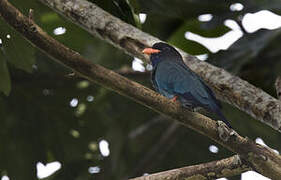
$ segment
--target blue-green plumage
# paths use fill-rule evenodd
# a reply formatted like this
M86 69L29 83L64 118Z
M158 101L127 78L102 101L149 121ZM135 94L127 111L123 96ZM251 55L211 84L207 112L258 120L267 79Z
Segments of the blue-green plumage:
M229 127L231 127L229 123L224 116L221 111L221 106L219 102L210 88L205 84L201 78L185 65L180 54L171 46L167 44L163 43L155 43L152 48L155 49L160 50L160 52L151 54L150 60L151 60L153 67L152 82L156 90L161 94L168 98L172 98L175 96L177 96L180 102L185 106L193 108L196 107L202 107L209 111L216 113Z

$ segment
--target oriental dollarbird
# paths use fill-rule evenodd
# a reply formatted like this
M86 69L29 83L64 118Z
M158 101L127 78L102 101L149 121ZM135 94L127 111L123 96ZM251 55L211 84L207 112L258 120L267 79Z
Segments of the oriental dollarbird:
M185 107L192 109L197 107L201 107L207 110L207 111L215 113L221 120L227 124L227 126L231 128L231 126L224 116L221 111L221 107L220 102L216 99L215 95L211 89L205 84L203 80L188 67L187 67L182 58L180 54L176 49L169 45L165 43L160 42L155 44L150 48L144 48L143 53L150 55L150 60L152 64L153 68L152 77L152 82L155 89L161 94L170 99L174 101L179 100L181 104Z

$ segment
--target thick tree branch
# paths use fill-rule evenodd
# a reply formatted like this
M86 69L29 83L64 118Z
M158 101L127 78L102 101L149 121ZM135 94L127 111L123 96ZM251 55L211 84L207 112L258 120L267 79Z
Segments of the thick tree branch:
M148 62L148 56L143 55L140 50L146 47L152 46L155 42L159 42L160 40L126 23L104 11L94 4L85 0L39 0L42 2L68 18L85 29L92 34L101 38L107 41L113 45L123 50L127 53L131 55L142 59ZM233 105L257 119L272 127L272 128L281 132L281 102L266 93L260 89L235 76L232 75L224 70L213 66L205 62L199 61L194 57L180 50L180 52L183 56L186 63L190 68L198 74L207 82L211 85L220 99Z
M277 179L281 177L281 157L274 152L269 148L257 144L248 138L244 138L235 132L227 141L222 141L220 137L219 137L218 124L209 118L197 113L191 112L184 108L182 108L180 104L172 101L137 83L129 80L114 72L95 64L93 64L78 53L68 48L49 36L30 19L26 17L16 9L6 0L0 0L0 14L5 20L9 24L19 32L34 45L58 62L72 69L76 73L92 82L97 83L137 102L155 111L168 116L180 122L184 125L212 139L223 146L232 151L239 154L242 159L253 169L264 175L273 179Z
M237 155L224 159L210 162L197 165L189 166L181 168L166 171L149 175L131 179L129 180L179 180L194 179L199 180L214 179L224 177L228 177L238 175L244 172L251 170L252 169L248 167L242 163L238 155Z

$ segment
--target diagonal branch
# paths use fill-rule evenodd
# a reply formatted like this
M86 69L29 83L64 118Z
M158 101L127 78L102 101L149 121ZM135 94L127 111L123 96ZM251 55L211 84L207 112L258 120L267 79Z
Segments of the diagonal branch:
M101 38L102 39L123 50L127 53L131 55L142 59L148 62L148 56L143 55L140 50L153 44L160 41L160 40L126 23L104 11L94 4L85 0L39 0L41 1L85 29L90 33ZM205 62L199 61L194 57L180 50L180 52L183 56L186 63L190 68L198 74L207 82L211 85L220 99L235 106L260 121L281 132L281 102L266 93L260 89L237 77L232 75L220 68L215 67Z
M78 53L68 48L48 35L30 19L23 15L6 0L0 0L0 14L4 19L8 23L24 36L29 41L35 46L48 55L52 57L55 61L64 65L71 69L76 73L92 82L97 83L120 94L129 98L161 114L167 115L183 124L183 125L200 133L210 138L233 152L238 153L243 160L253 169L264 175L273 179L277 179L281 177L281 157L275 153L269 148L256 144L252 140L243 137L236 133L235 133L226 141L221 140L219 136L218 126L217 123L209 118L197 113L188 111L187 109L182 108L179 103L173 102L153 91L135 82L129 80L114 72L96 64L93 64Z
M131 179L129 180L185 180L190 178L191 179L214 179L224 177L228 177L238 175L244 172L251 170L252 169L242 163L238 155L235 155L221 160L205 163L199 164L171 170L166 171L149 175Z

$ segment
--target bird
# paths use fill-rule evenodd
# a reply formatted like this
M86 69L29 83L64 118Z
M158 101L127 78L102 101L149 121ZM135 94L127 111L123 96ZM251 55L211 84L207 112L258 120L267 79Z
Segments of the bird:
M168 44L161 42L153 44L152 48L144 48L142 53L150 55L150 60L153 68L152 71L151 80L155 90L164 96L175 101L179 101L183 106L192 110L199 107L205 109L210 112L214 113L230 128L232 128L230 124L225 117L221 111L222 107L220 103L216 98L215 94L207 84L194 72L185 64L179 52L173 47Z

